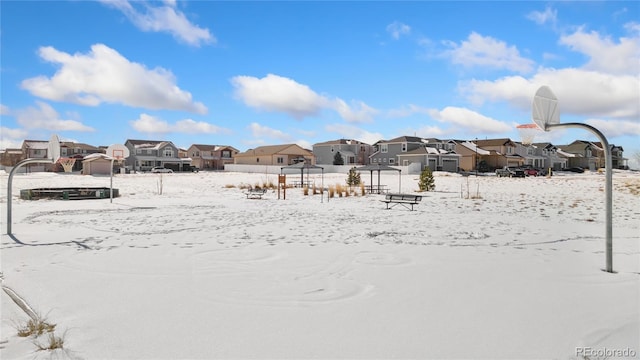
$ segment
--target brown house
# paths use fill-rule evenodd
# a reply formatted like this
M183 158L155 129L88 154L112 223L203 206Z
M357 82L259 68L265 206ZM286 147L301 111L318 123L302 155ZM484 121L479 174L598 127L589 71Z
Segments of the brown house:
M480 149L484 149L490 153L481 157L481 160L491 169L501 168L505 166L516 167L524 166L525 159L516 153L517 144L508 138L497 139L475 140L473 141Z
M234 163L233 157L240 152L232 146L220 145L192 144L187 151L188 156L192 159L192 165L204 170L224 170L225 165Z
M303 161L310 164L315 165L316 162L314 154L310 151L301 147L296 144L286 144L282 145L277 145L263 146L248 150L245 152L236 154L234 157L234 164L259 165L283 165L283 166L295 164Z

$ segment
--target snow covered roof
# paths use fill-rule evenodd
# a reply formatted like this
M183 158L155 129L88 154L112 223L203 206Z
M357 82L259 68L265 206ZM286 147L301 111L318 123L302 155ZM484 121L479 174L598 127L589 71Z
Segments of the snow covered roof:
M475 143L467 141L463 142L462 141L461 145L475 152L480 155L490 155L490 151L488 151L478 147Z

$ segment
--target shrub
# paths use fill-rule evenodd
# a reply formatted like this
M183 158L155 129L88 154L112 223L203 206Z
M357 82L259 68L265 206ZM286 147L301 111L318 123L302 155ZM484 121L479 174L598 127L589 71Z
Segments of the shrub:
M27 337L32 336L36 337L41 335L45 333L49 333L54 331L56 325L48 323L45 318L40 317L35 318L37 319L31 319L25 324L18 327L18 337Z
M337 152L334 157L333 164L334 165L344 165L344 160L340 152Z
M353 186L357 186L361 184L361 178L360 173L357 172L355 167L352 167L349 171L346 182L348 186L352 187Z
M64 343L64 339L61 337L57 336L53 333L49 333L47 338L47 342L43 344L38 341L34 341L34 343L36 347L39 351L62 349L63 349Z
M427 167L421 172L419 182L418 184L420 191L431 191L435 190L435 182L432 171L429 167Z

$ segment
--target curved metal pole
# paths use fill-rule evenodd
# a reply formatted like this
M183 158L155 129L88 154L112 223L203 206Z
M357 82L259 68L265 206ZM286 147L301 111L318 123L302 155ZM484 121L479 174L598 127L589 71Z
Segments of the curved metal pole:
M605 187L606 225L606 271L611 273L613 272L612 259L612 158L610 146L606 138L599 130L592 126L580 123L565 123L563 124L546 124L544 131L549 131L553 129L566 128L580 128L588 130L595 134L603 145L605 154L605 159L606 181Z
M31 159L26 159L19 162L12 169L9 174L7 188L7 236L12 234L12 184L13 177L18 168L24 165L34 163L53 163L53 159L33 159L29 158Z

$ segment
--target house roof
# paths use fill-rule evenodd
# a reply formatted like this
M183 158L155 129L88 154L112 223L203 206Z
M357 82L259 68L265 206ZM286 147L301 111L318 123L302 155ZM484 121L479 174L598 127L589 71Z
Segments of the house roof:
M236 154L235 157L252 156L266 156L279 154L284 155L305 155L310 156L314 154L309 151L303 148L296 144L285 144L281 145L271 145L258 147L254 149L250 149L245 152Z
M478 146L474 143L472 142L466 141L464 142L460 142L459 144L464 147L480 155L490 155L491 152L483 149Z
M72 148L76 149L93 150L99 150L99 148L88 144L83 143L67 142L61 142L60 145L62 147Z
M496 139L475 140L473 142L477 144L481 147L486 146L500 146L505 145L509 143L513 143L512 139L506 138L500 138Z
M394 143L412 142L415 143L422 143L423 139L419 137L411 136L402 136L389 140L383 140L379 142Z
M396 156L419 155L445 155L443 154L459 155L443 149L439 149L432 147L421 147L407 152L403 154L399 154Z
M136 149L154 149L156 150L168 145L178 148L170 141L145 140L135 140L129 139L124 143L130 143Z
M24 140L23 144L23 148L24 147L32 149L48 149L48 145L49 143L48 141L40 140Z
M337 140L332 140L324 142L317 143L312 146L340 145L370 145L363 142L357 140L345 139L339 139Z

